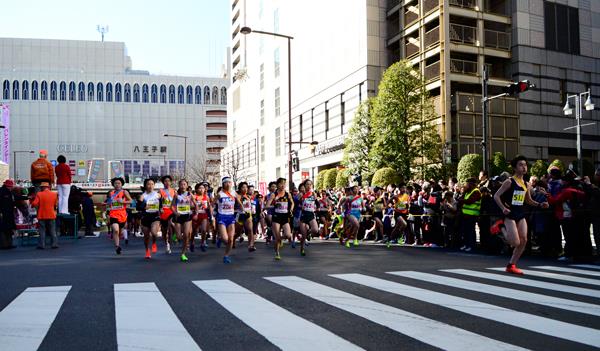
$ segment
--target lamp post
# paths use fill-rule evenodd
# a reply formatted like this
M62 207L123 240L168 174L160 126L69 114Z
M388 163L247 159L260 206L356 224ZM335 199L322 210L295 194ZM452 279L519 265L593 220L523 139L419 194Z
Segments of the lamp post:
M569 99L574 99L575 103L575 110L576 126L567 128L565 130L576 128L577 142L576 140L578 169L579 175L583 175L582 148L581 131L581 127L596 124L594 123L589 123L581 126L581 121L583 113L583 106L588 111L594 110L595 106L591 100L591 94L589 89L588 91L577 94L567 95L565 106L563 108L563 113L566 115L570 115L573 113L573 109L569 104ZM581 101L586 97L587 97L583 105L582 106Z
M274 36L287 39L288 63L288 183L291 190L293 186L292 154L292 145L291 141L292 135L291 129L292 119L291 98L292 94L291 83L292 79L291 70L291 41L294 37L277 33L255 30L254 30L249 27L242 27L240 31L242 34L247 35L253 33L268 35Z
M171 134L165 134L162 136L167 137L179 138L184 139L184 178L186 178L187 172L187 142L188 136L177 135Z
M31 151L13 151L13 166L14 170L13 173L15 178L15 182L19 181L18 180L17 163L17 159L16 155L19 153L26 153L33 154L36 152L29 150Z

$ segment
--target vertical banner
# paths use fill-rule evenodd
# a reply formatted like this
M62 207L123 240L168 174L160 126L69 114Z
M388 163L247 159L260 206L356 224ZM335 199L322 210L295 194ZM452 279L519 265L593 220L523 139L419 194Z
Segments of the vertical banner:
M4 126L4 128L0 130L3 136L2 141L2 153L1 158L4 163L10 164L10 135L9 131L10 127L10 112L9 105L4 104L0 104L0 125Z
M267 191L267 186L266 182L259 182L259 193L264 196L266 195Z

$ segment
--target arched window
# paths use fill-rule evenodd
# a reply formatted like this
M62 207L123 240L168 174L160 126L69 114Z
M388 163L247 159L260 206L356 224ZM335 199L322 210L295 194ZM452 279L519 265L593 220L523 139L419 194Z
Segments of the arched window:
M71 81L69 84L69 101L75 101L76 99L76 86L75 82Z
M202 90L203 89L199 86L196 86L195 89L194 94L195 92L195 104L201 104Z
M133 89L133 102L140 102L140 89L139 84L135 83Z
M183 104L184 102L184 87L181 85L179 85L178 88L178 102L179 104Z
M88 101L95 101L94 90L94 85L91 81L89 84L88 82Z
M207 86L205 86L204 89L204 104L210 104L210 88Z
M212 97L212 104L218 104L219 102L219 91L218 87L214 86L213 88Z
M153 103L157 103L158 101L158 88L156 84L152 84L151 89L151 102Z
M98 83L97 84L97 101L103 101L104 99L104 88L102 83L100 82Z
M124 102L131 102L131 88L129 83L126 83L124 87Z
M31 94L32 100L38 100L38 94L39 88L38 83L37 81L33 81L31 87Z
M60 100L62 101L66 101L67 97L67 87L66 82L62 81L61 81L59 85L60 89Z
M78 87L78 100L81 101L85 101L85 85L83 82L79 82Z
M226 87L222 87L221 90L221 104L223 105L227 105L227 89Z
M115 102L121 102L122 90L122 86L120 83L116 83L115 86Z
M48 86L46 81L42 81L41 86L41 90L40 99L43 100L47 100L48 98Z
M175 103L175 89L174 85L170 85L169 88L169 103Z
M113 88L112 83L108 82L107 84L106 82L106 101L108 102L112 102L113 98Z
M29 84L27 80L24 80L22 84L22 99L25 100L29 100Z
M194 103L193 98L194 98L193 89L189 84L186 88L186 103L188 104L192 104Z
M53 80L50 84L50 100L54 101L57 100L57 83L54 81Z
M163 83L160 87L160 103L166 103L166 87Z
M10 83L8 80L4 80L3 85L3 99L8 100L10 100Z
M13 83L13 100L19 100L19 82L16 80L14 80Z
M142 102L144 103L148 103L149 101L149 93L148 86L147 84L143 84L142 89Z

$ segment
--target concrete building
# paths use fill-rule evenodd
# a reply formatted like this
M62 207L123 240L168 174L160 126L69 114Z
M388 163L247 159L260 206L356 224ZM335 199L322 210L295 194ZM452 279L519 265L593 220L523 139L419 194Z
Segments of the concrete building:
M91 160L101 161L100 170L94 180L104 180L112 174L107 170L110 162L118 174L119 163L109 161L120 161L121 173L140 177L173 173L183 174L184 160L188 161L188 176L193 172L218 173L221 149L226 145L226 112L228 79L154 75L146 71L133 70L124 42L110 42L0 38L0 81L2 85L1 102L10 108L9 156L18 158L18 174L22 180L29 178L29 165L34 155L13 152L18 151L48 149L51 161L61 154L65 155L74 171L76 181L88 180ZM186 146L183 138L163 137L164 134L187 136L187 155L183 153Z

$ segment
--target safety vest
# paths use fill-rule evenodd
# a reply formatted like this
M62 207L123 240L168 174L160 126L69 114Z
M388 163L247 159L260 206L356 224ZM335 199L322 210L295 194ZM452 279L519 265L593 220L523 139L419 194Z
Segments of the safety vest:
M480 199L475 202L471 204L463 204L462 211L463 214L468 215L475 216L479 216L480 214L481 203L481 199ZM476 188L466 195L464 199L468 200L474 192L481 192Z

